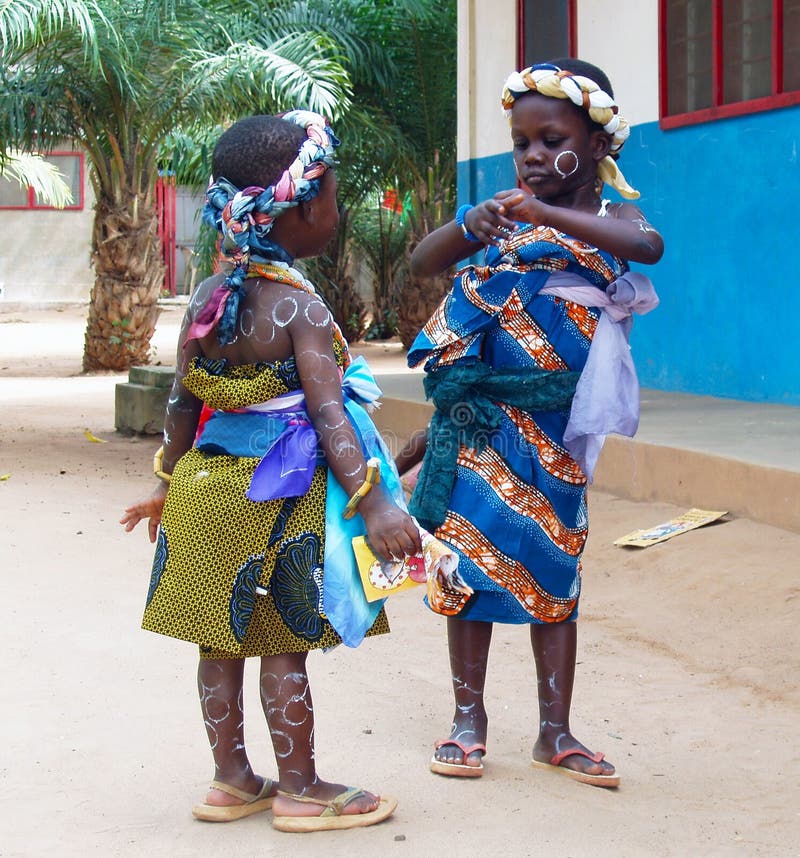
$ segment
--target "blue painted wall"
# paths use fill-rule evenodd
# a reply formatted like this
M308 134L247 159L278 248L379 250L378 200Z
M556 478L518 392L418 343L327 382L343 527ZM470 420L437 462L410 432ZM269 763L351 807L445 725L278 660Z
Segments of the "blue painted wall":
M666 249L661 263L648 268L662 302L650 315L635 319L632 344L641 385L664 390L800 406L800 192L800 106L664 131L655 122L634 127L619 163L630 183L641 191L641 209L664 236ZM515 186L511 153L459 165L458 200L476 202L491 196L495 190Z

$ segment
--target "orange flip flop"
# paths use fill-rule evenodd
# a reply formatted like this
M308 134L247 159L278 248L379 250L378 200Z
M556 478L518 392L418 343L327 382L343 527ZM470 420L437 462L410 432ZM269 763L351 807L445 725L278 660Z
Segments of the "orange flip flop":
M430 770L437 774L454 777L482 777L484 767L482 762L477 766L469 765L465 762L461 764L450 763L438 760L434 754L431 759ZM479 743L466 745L458 740L450 738L435 742L435 750L447 745L453 745L461 750L465 761L470 754L479 751L486 755L486 745Z
M604 758L604 754L599 752L592 754L579 748L575 748L562 751L554 755L548 764L534 759L530 762L534 767L551 770L560 773L577 781L591 785L610 788L617 787L621 780L616 773L610 775L590 774L567 768L561 765L562 761L569 756L577 755L585 757L595 763L600 763Z

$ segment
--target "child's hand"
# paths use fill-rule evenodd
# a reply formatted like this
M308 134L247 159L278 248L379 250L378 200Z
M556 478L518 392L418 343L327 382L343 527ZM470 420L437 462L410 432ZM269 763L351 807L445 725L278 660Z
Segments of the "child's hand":
M533 195L516 190L500 191L495 195L494 199L515 221L532 224L538 226L546 224L545 218L548 207Z
M163 511L168 486L166 482L160 481L158 486L149 497L125 509L125 513L119 522L124 526L126 532L131 532L142 519L149 518L148 527L149 538L151 543L155 542Z
M422 548L418 529L411 517L390 500L383 491L373 491L362 500L359 509L366 525L368 540L377 556L382 560L400 559L421 552Z
M521 201L526 195L521 190L498 192L493 198L476 205L465 214L464 221L465 227L480 241L485 244L493 244L507 238L508 234L516 230L517 226L516 222L509 217L510 207Z

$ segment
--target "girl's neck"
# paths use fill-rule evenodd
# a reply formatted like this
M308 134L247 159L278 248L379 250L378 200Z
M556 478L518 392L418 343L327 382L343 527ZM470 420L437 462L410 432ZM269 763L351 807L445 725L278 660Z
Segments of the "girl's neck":
M548 205L593 213L597 212L601 204L601 199L598 193L597 182L593 181L581 185L564 194L538 197L542 202Z

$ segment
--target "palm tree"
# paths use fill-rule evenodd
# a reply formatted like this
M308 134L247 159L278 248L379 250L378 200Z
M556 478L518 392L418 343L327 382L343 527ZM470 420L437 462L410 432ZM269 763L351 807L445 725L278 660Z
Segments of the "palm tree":
M400 72L387 109L394 118L403 147L399 149L394 167L399 198L403 199L409 223L405 259L422 238L453 217L456 195L456 121L457 15L456 0L440 0L423 4L410 16L400 38L394 38L393 56ZM408 348L451 284L450 274L420 282L406 272L398 301L398 331L403 345Z
M456 158L456 0L289 0L272 3L259 21L259 28L270 38L279 32L300 32L333 41L353 84L353 100L337 125L345 142L341 151L339 194L342 224L336 244L313 263L313 279L320 285L341 324L355 337L363 324L352 282L352 263L354 254L366 259L374 275L374 311L377 327L387 329L386 321L393 308L404 344L408 346L450 285L450 276L420 282L407 276L408 253L420 239L452 217L455 200ZM387 189L394 189L407 204L403 226L383 215L376 202Z
M331 41L308 32L288 33L267 45L230 36L242 15L241 3L158 0L0 0L0 149L13 146L27 152L48 151L61 139L72 139L86 151L96 203L92 246L95 277L87 321L83 370L122 370L149 361L149 346L159 311L157 303L163 281L154 192L160 149L172 129L224 122L245 113L273 112L300 104L335 118L350 105L351 82Z
M387 19L398 14L397 9L420 0L392 0L378 4L361 0L274 0L267 4L258 0L241 0L236 17L228 22L228 31L233 41L251 40L265 48L288 38L311 40L326 44L341 63L353 88L353 96L347 105L340 105L334 128L343 141L338 157L340 225L336 239L319 257L301 263L326 300L349 340L359 339L365 330L366 306L355 285L352 260L353 233L350 227L356 212L386 186L386 167L382 165L383 153L396 151L397 131L384 111L379 94L388 90L397 74L391 53L385 49L381 36ZM171 137L163 163L176 173L179 183L201 188L205 186L210 169L210 153L219 130L197 125L191 134L179 133ZM205 228L201 226L198 243L204 247L210 244Z

